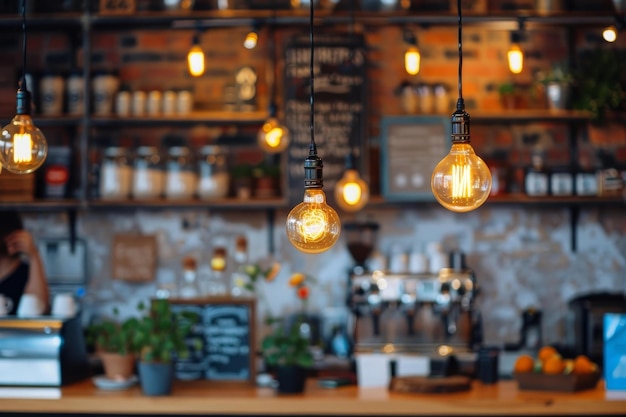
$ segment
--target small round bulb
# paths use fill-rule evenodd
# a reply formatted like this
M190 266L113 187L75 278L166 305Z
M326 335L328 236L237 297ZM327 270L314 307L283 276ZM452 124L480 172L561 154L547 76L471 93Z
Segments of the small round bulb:
M289 130L274 117L270 117L260 128L257 135L257 141L259 146L267 153L279 153L286 149L289 144L290 140Z
M256 47L258 39L258 33L255 31L250 31L246 36L244 40L243 44L246 49L253 49Z
M524 56L523 52L518 44L514 42L511 46L507 53L508 63L510 71L514 74L518 74L522 72L523 68L523 64Z
M315 254L323 252L332 247L338 240L341 230L341 225L339 217L336 211L326 203L326 198L325 194L321 188L314 188L310 189L305 189L303 202L294 207L290 212L286 221L286 231L289 241L299 250L305 253Z
M431 180L431 187L437 201L447 209L456 212L466 212L476 209L484 203L490 194L492 180L490 170L481 158L477 156L469 143L453 143L450 152L438 163L433 172Z
M604 41L612 43L613 41L614 43L617 38L617 31L615 26L609 26L604 29L602 34Z
M204 53L202 49L198 44L194 44L190 50L187 57L188 65L188 70L191 75L197 77L203 75L205 71L205 57Z
M410 46L405 53L405 69L407 73L411 75L415 75L419 73L420 67L421 56L418 48L414 46Z
M40 129L35 126L29 114L17 114L8 125L3 127L0 137L0 162L4 168L13 173L20 174L28 174L33 172L43 164L46 158L48 148L46 139Z
M369 199L369 189L366 182L361 178L357 170L353 169L347 169L343 176L335 185L335 198L339 207L345 211L353 212L362 209L367 203Z

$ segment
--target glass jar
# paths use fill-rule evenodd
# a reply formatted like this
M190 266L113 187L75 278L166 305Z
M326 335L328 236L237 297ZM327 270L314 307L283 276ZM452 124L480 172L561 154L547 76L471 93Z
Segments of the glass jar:
M197 177L196 167L194 163L193 157L189 148L182 146L174 146L169 149L166 165L165 198L170 199L182 199L193 198L197 188Z
M213 145L207 145L202 148L200 152L200 158L198 162L198 186L197 193L200 199L225 198L228 194L229 190L230 176L227 164L227 157L224 148Z
M120 147L109 147L105 149L100 172L100 185L99 183L100 197L103 199L125 199L129 198L131 187L132 171L131 160L129 152L126 148Z
M142 146L137 149L134 166L132 189L132 195L134 199L149 199L161 197L163 192L164 174L160 155L157 147L151 146Z

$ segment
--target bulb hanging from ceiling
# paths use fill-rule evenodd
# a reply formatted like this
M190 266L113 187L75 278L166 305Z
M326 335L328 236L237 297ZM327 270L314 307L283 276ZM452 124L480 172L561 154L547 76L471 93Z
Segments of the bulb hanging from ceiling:
M276 102L276 77L275 73L277 64L275 31L272 26L270 30L268 47L271 55L270 63L271 67L267 72L268 84L270 84L270 90L271 94L269 108L269 114L268 118L262 125L257 134L257 143L265 153L279 153L285 150L288 146L290 142L290 136L289 131L286 126L281 123L277 117L278 109Z
M431 187L435 197L440 204L449 210L457 212L465 212L473 210L481 206L486 200L490 193L492 181L490 170L481 158L476 155L470 143L470 116L465 110L464 101L462 97L462 25L461 0L457 0L458 14L458 45L459 51L458 88L459 96L456 105L456 109L451 118L452 130L452 145L450 153L443 158L434 169L431 180Z
M341 230L341 224L337 212L327 204L325 194L323 190L323 161L318 157L314 136L314 50L313 27L314 21L313 0L310 4L310 102L311 106L310 113L310 126L311 141L309 147L309 154L304 163L305 177L304 181L305 187L303 202L294 207L288 215L286 222L286 230L287 236L292 245L302 252L314 254L324 252L333 246L338 240Z
M605 41L610 43L614 42L617 38L617 28L613 25L606 27L603 31L602 36Z
M259 30L257 26L258 25L254 25L252 29L247 34L244 40L243 44L246 49L254 49L256 46L258 41L259 35Z
M513 74L520 74L523 69L524 53L520 45L524 38L524 20L520 18L519 23L519 30L511 32L510 37L511 44L509 49L507 53L507 57L509 69Z
M416 75L420 72L421 58L421 53L417 45L417 37L413 32L409 30L405 30L403 34L403 39L409 46L405 52L404 59L405 66L405 70L408 74L412 75Z
M195 77L198 77L204 74L205 70L205 57L204 52L200 44L200 35L196 33L193 37L192 42L192 46L187 55L188 70L191 75Z
M341 179L335 184L335 198L340 208L345 211L352 212L360 210L366 205L369 200L369 188L366 182L361 177L358 170L354 168L354 163L351 156L347 156L346 159L350 159L352 161L346 163L346 169Z
M47 141L41 130L35 126L30 115L31 111L31 97L27 87L25 74L27 70L26 63L26 31L25 8L25 0L22 0L21 6L23 39L22 48L22 76L18 88L16 99L16 114L9 124L3 127L0 136L0 162L4 168L15 174L28 174L33 172L43 164L47 156Z

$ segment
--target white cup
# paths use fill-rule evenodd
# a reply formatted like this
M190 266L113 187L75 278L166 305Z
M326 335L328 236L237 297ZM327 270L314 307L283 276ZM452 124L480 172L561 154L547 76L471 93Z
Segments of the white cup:
M60 75L55 75L52 74L48 75L44 75L41 79L39 85L39 91L41 103L41 110L44 115L60 115L63 111L63 100L65 84L64 78Z
M72 294L68 293L60 293L55 296L53 300L51 312L53 316L68 317L73 317L76 313L76 304Z
M392 356L388 354L380 353L361 353L356 355L357 384L359 388L388 387L391 380L391 372L390 363Z
M13 302L12 299L2 294L0 294L0 316L4 316L8 315L10 311L11 311L13 306Z
M17 317L34 317L42 315L44 308L44 303L36 296L32 294L23 294L20 300L17 311Z
M109 115L112 113L115 96L119 87L119 81L117 77L111 74L101 74L94 76L92 82L94 106L94 113L98 115Z
M162 101L162 95L161 91L157 90L153 90L148 93L147 106L147 111L150 116L156 116L161 113Z
M116 103L115 107L117 116L126 117L130 116L131 112L131 93L128 91L119 91L116 96Z
M132 97L132 114L135 116L144 116L146 109L146 92L139 90L133 92Z

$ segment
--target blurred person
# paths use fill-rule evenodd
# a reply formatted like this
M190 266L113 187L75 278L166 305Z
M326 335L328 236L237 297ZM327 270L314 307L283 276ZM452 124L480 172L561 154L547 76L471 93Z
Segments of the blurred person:
M37 247L30 233L24 229L21 216L15 211L0 211L0 293L12 301L8 314L15 315L21 298L23 294L34 294L44 305L44 313L49 310L49 291L44 267Z

